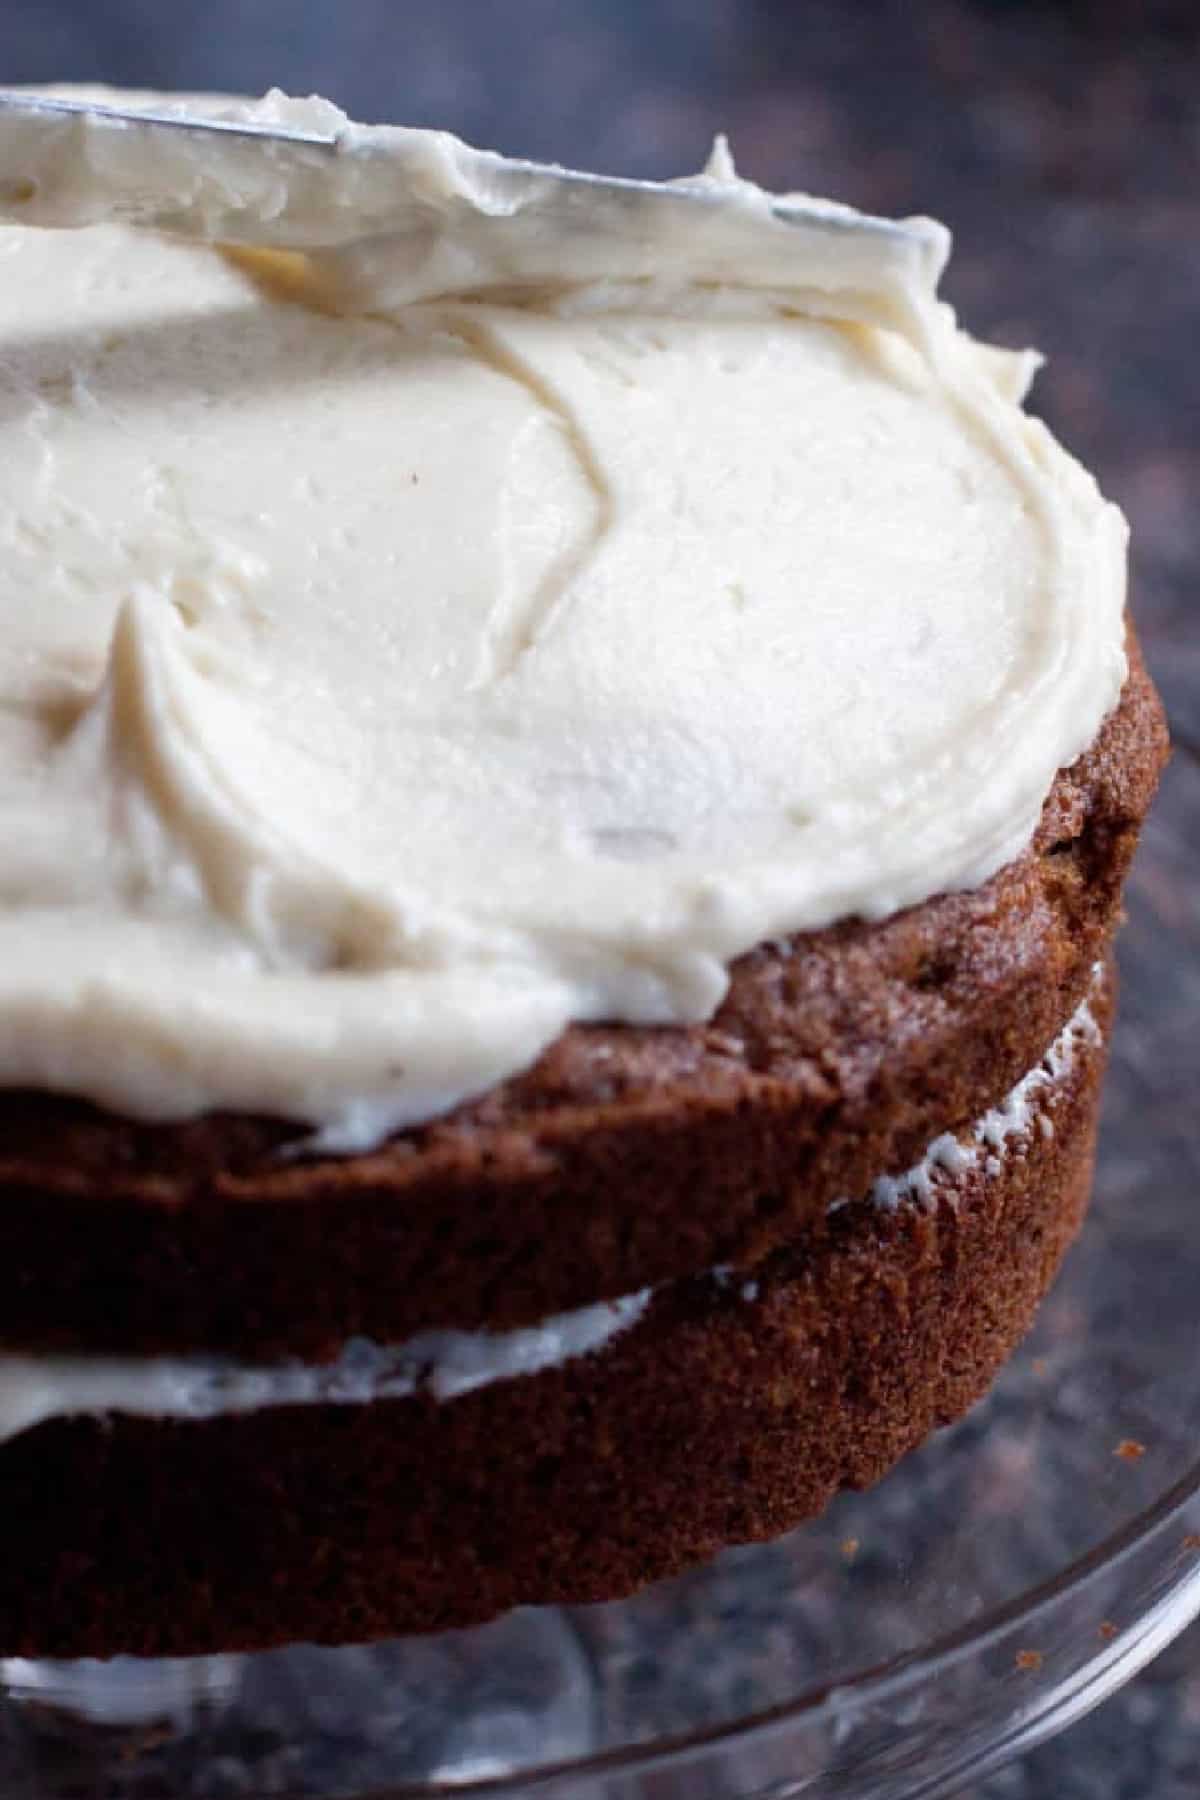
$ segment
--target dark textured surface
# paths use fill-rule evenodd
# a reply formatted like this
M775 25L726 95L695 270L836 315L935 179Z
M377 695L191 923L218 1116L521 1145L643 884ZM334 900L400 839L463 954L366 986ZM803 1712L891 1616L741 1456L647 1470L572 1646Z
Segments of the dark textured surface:
M205 6L164 7L155 0L15 0L5 6L1 43L4 79L97 78L176 85L321 87L360 113L439 123L503 147L640 173L673 173L699 164L714 126L728 127L747 173L885 208L929 210L954 226L958 247L946 291L977 330L1042 347L1052 360L1036 391L1043 412L1129 514L1134 530L1135 600L1152 667L1170 706L1178 744L1200 746L1200 645L1194 588L1200 564L1200 361L1194 351L1200 295L1200 188L1196 120L1200 89L1200 13L1192 0L1132 0L846 5L843 0L595 0L519 0L492 13L481 0L414 6L383 0L305 7L296 0L212 0ZM971 1792L970 1800L1180 1800L1200 1792L1200 1646L1192 1635L1087 1723Z

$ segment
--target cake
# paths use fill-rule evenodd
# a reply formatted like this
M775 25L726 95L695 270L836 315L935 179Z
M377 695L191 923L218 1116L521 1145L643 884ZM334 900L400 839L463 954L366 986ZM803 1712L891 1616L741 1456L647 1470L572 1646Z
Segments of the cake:
M8 166L0 302L0 1469L12 1556L0 1568L0 1652L28 1656L179 1655L307 1640L335 1643L470 1624L517 1605L606 1600L817 1514L842 1486L865 1486L980 1397L1027 1328L1087 1207L1124 881L1167 748L1162 714L1126 616L1121 515L1021 403L1037 358L974 344L935 294L949 241L932 221L884 222L740 181L722 145L703 176L619 205L434 133L353 127L331 106L273 97L220 110L341 145L161 144L103 119L0 123Z

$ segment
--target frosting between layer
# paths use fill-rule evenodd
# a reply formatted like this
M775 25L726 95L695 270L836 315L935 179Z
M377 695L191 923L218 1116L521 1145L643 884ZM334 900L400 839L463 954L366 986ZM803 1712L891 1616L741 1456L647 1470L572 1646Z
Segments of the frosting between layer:
M0 1354L0 1443L50 1419L122 1413L154 1418L203 1419L278 1406L369 1403L427 1393L442 1403L491 1384L536 1373L598 1351L640 1321L659 1289L646 1290L555 1316L535 1326L502 1332L430 1329L395 1347L353 1339L336 1360L320 1366L294 1362L254 1366L203 1355L146 1358L47 1354ZM966 1142L949 1132L936 1138L921 1161L899 1176L883 1176L871 1187L870 1202L888 1211L908 1202L931 1205L947 1176L959 1175L983 1160L985 1175L1000 1175L1002 1154L1036 1129L1051 1136L1059 1086L1070 1073L1079 1044L1098 1045L1101 1035L1086 998L1038 1065L975 1124ZM756 1304L764 1287L760 1278L723 1265L710 1273L718 1288L743 1304ZM1098 964L1093 985L1103 978Z
M934 231L907 260L839 208L836 239L787 232L763 194L715 162L700 225L598 231L608 262L509 166L435 134L405 133L399 194L427 223L420 256L407 228L310 259L226 252L120 224L0 233L0 1082L79 1092L128 1115L165 1120L223 1107L308 1120L324 1146L357 1150L526 1067L572 1019L684 1024L710 1016L726 991L728 962L758 942L981 882L1027 844L1055 772L1089 744L1123 681L1124 522L1019 401L1031 361L973 344L934 297L943 241ZM99 141L77 126L56 152L76 204L104 197ZM230 228L201 183L194 152L176 167L180 229ZM748 274L708 261L725 230L763 252ZM360 160L350 153L324 172L351 204ZM248 209L258 221L290 198L278 185ZM300 117L278 98L252 116Z
M999 1105L988 1110L975 1124L966 1143L954 1133L941 1133L930 1145L922 1161L897 1176L881 1176L871 1188L872 1203L888 1211L911 1199L929 1205L937 1192L940 1171L954 1177L982 1162L986 1175L999 1175L1002 1166L999 1154L1013 1137L1028 1133L1036 1123L1042 1134L1053 1137L1054 1125L1047 1103L1053 1104L1058 1086L1071 1071L1079 1044L1098 1047L1102 1036L1086 997L1040 1063L1028 1072ZM1093 989L1102 981L1103 965L1097 965L1093 973ZM835 1203L835 1208L847 1204L845 1200Z
M535 1326L502 1332L429 1330L396 1347L354 1338L329 1364L243 1365L205 1355L146 1358L0 1355L0 1442L56 1417L118 1413L145 1417L201 1420L283 1406L359 1404L410 1397L420 1391L446 1402L493 1383L536 1373L598 1350L641 1318L652 1296L649 1290L552 1317Z

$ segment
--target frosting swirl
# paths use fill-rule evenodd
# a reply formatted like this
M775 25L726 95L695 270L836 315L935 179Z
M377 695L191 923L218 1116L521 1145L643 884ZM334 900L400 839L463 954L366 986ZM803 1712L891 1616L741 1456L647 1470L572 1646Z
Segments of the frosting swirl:
M431 219L422 263L401 234L303 256L233 252L120 224L0 228L0 1080L82 1093L137 1117L171 1118L221 1106L307 1119L328 1145L357 1149L523 1068L572 1020L696 1021L720 1004L729 961L758 942L857 914L876 918L942 890L979 883L1027 844L1055 772L1089 744L1123 682L1124 522L1020 401L1036 359L977 346L934 296L943 240L933 227L906 262L866 231L834 267L800 237L769 249L771 280L714 278L670 241L597 268L585 234L555 227L530 190L513 255L480 252L474 153L437 134L409 133L414 165L452 173L419 196ZM774 236L763 196L718 159L704 216ZM276 97L266 115L299 117Z

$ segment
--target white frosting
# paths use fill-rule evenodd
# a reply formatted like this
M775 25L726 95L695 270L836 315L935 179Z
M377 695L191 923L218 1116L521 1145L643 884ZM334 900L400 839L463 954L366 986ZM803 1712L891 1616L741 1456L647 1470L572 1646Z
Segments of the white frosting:
M729 961L759 941L981 882L1027 843L1056 770L1087 746L1121 689L1125 528L1091 480L1019 406L1031 360L974 345L933 294L945 240L925 228L898 242L826 207L837 228L790 227L720 160L669 228L577 199L568 221L525 174L434 133L389 140L392 235L306 260L244 257L110 223L67 232L0 227L0 1082L75 1091L126 1114L162 1120L225 1107L309 1120L326 1146L361 1149L526 1067L570 1021L696 1022L721 1002ZM155 176L175 191L179 228L229 231L228 213L349 218L371 155L323 156L324 199L308 202L282 163L268 195L244 193L245 146L217 207L193 138ZM116 163L148 154L127 137L71 124L34 199L112 211Z
M442 1403L490 1384L536 1373L599 1350L640 1320L658 1290L647 1288L634 1294L549 1318L540 1325L503 1332L443 1330L425 1331L397 1347L353 1339L335 1361L320 1366L294 1362L254 1366L202 1355L151 1358L0 1354L0 1443L52 1418L123 1413L155 1418L202 1419L281 1406L367 1403L427 1392ZM944 1173L960 1174L983 1158L988 1175L1001 1173L1001 1153L1036 1128L1052 1136L1053 1123L1045 1109L1057 1103L1059 1085L1070 1072L1079 1043L1099 1044L1099 1030L1086 999L1042 1059L1003 1100L977 1122L966 1144L948 1133L935 1138L922 1161L898 1177L880 1177L869 1197L888 1211L909 1200L931 1204ZM723 1264L709 1275L718 1288L748 1306L760 1300L762 1281ZM849 1203L840 1199L829 1208L834 1212Z
M272 1407L363 1403L409 1397L423 1391L444 1402L491 1384L539 1372L596 1351L638 1321L652 1297L649 1290L552 1317L535 1326L505 1332L430 1330L394 1347L351 1339L336 1360L316 1366L295 1361L254 1367L203 1355L149 1358L57 1355L0 1355L0 1442L50 1419L81 1415L129 1414L146 1417L200 1420Z
M1098 1045L1101 1033L1086 998L1038 1065L1031 1069L998 1106L991 1109L975 1124L967 1142L948 1132L933 1140L922 1160L899 1176L883 1176L874 1183L870 1197L876 1205L889 1211L912 1198L929 1205L935 1195L942 1172L954 1178L982 1160L986 1175L999 1175L1003 1164L1000 1155L1014 1137L1029 1135L1035 1127L1047 1138L1054 1136L1054 1121L1044 1109L1057 1103L1059 1083L1070 1073L1078 1044ZM1102 972L1098 967L1093 980L1099 981Z
M77 104L79 94L168 117L211 117L273 131L315 135L336 148L336 155L295 141L171 131L152 135L111 116L0 112L0 219L51 228L128 223L207 241L318 253L323 295L343 310L381 311L440 297L650 281L661 296L696 282L805 295L819 312L832 295L836 316L868 316L921 339L926 333L925 301L949 254L949 234L934 220L878 220L809 195L773 196L737 177L727 143L719 137L703 174L665 185L603 179L479 151L446 132L356 124L329 101L271 93L255 104L198 95L174 99L70 87L52 91Z

